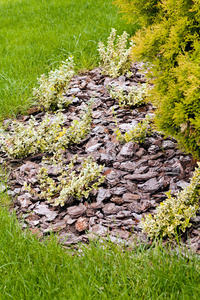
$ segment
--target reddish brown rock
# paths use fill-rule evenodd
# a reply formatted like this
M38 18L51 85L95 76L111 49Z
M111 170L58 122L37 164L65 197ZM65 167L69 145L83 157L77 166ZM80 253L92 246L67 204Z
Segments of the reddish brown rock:
M77 218L83 215L86 211L86 207L81 203L80 202L79 206L72 206L67 208L67 211L71 218L74 219L72 218Z
M124 199L122 197L116 196L112 196L112 199L111 197L110 201L115 203L119 205L124 203Z
M83 217L79 217L76 223L75 222L75 227L77 231L82 232L88 229L89 227L88 221L87 218Z
M141 195L129 193L125 193L123 196L123 198L122 198L124 202L128 202L139 201L141 197L139 196Z
M113 203L109 203L105 205L103 209L102 209L104 214L107 215L109 215L114 214L118 212L120 208Z

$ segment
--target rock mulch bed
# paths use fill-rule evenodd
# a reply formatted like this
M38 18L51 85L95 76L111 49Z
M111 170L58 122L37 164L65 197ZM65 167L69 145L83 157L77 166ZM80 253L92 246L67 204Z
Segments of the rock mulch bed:
M103 172L106 177L105 181L96 192L92 192L88 201L81 198L81 202L76 200L70 205L62 207L56 207L44 200L40 200L23 189L24 181L32 184L35 189L39 191L37 175L44 152L24 159L9 159L5 153L1 152L0 162L9 164L11 168L8 184L10 188L9 193L14 199L14 209L23 227L28 228L41 236L48 235L51 231L57 232L60 242L68 246L82 241L86 242L97 235L104 237L109 237L111 241L118 243L133 244L137 240L145 240L146 236L141 233L140 221L149 213L154 213L157 205L166 198L165 192L171 190L172 195L188 185L196 165L191 156L184 153L178 149L176 141L170 138L164 139L162 135L157 132L146 138L144 144L137 144L132 142L122 145L116 140L114 133L116 126L112 111L114 105L118 124L123 133L145 118L146 114L153 114L154 110L151 104L144 105L138 108L119 108L117 101L110 98L108 88L113 85L123 86L126 91L131 85L145 82L144 76L139 73L137 63L132 68L133 75L130 79L123 76L115 79L102 75L98 68L79 76L75 76L72 80L66 97L75 96L72 103L63 113L67 116L65 126L70 125L71 121L79 118L79 114L87 101L94 97L92 119L92 130L79 145L72 146L64 152L65 162L69 163L74 154L78 154L80 164L81 158L92 155L97 163L105 165ZM200 252L200 214L198 214L187 234L188 238L184 234L182 240L189 244L196 252ZM46 114L33 107L26 116L19 116L19 120L26 123L32 113L39 123ZM54 178L58 175L53 168L49 168L49 175Z

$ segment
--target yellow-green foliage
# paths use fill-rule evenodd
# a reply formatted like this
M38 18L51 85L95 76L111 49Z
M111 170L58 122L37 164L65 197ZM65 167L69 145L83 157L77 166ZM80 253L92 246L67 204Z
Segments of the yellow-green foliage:
M62 148L67 148L70 144L79 143L81 139L83 139L90 130L91 116L91 105L89 105L86 110L86 112L81 115L81 121L75 120L73 121L71 126L67 128L63 128L64 116L61 112L50 118L50 115L47 114L39 125L33 116L25 126L22 122L15 121L12 123L13 131L4 135L1 142L3 145L3 149L10 157L14 157L18 158L23 157L40 152L54 152Z
M123 134L121 132L116 121L116 124L117 128L115 131L116 137L119 142L123 144L128 142L132 141L136 143L144 143L146 136L150 135L151 131L150 126L150 118L148 115L143 121L134 126L133 127L133 128Z
M78 156L75 156L71 163L67 166L63 163L63 159L62 154L58 152L51 158L44 158L42 162L42 166L39 170L38 176L41 192L38 196L42 199L46 199L54 205L57 206L57 205L64 206L68 202L71 197L79 199L83 197L87 199L91 190L97 189L99 185L105 180L105 176L101 176L101 172L104 166L96 164L91 157L89 157L83 160L82 165L78 170L74 171L74 164L77 160ZM57 169L59 175L56 180L55 180L48 175L48 168L53 166ZM25 188L32 192L31 186L28 186L25 182Z
M143 230L151 238L160 236L161 237L167 236L171 237L180 232L181 231L185 232L186 228L191 226L190 221L191 217L195 217L196 213L199 208L200 190L200 163L198 163L198 167L195 171L191 180L190 184L180 192L177 193L176 197L171 197L170 192L166 194L169 197L162 203L157 207L155 215L147 215L146 219L142 222Z
M131 61L130 59L131 47L127 49L127 40L129 35L124 31L122 35L116 37L116 31L113 27L110 35L108 38L107 47L101 42L99 42L98 50L101 59L101 63L102 73L113 77L117 77L125 74L129 72Z
M176 137L182 147L187 151L193 153L196 157L200 157L200 59L200 4L199 0L176 0L146 1L149 6L148 13L142 14L142 2L145 10L145 1L131 0L133 1L121 0L115 2L121 6L122 11L126 14L127 4L131 6L131 12L136 13L140 20L143 27L139 30L133 38L134 45L131 57L135 60L142 60L150 64L149 77L153 79L154 87L151 91L150 99L157 107L155 122L159 129L169 135ZM147 17L147 21L143 20Z
M124 19L131 23L138 21L140 22L140 24L144 26L152 23L154 20L158 11L158 9L157 5L159 1L157 0L114 0L113 3L118 6L123 14Z
M113 99L117 99L119 102L119 106L122 107L126 107L139 106L145 102L145 98L147 97L148 90L148 86L146 83L138 86L131 86L127 94L124 90L123 87L111 88L110 93L111 98Z
M49 72L48 76L44 74L39 78L38 79L38 84L39 84L38 88L34 88L33 91L34 96L41 106L45 108L45 110L58 108L61 109L64 107L68 106L71 102L71 100L70 100L65 97L63 97L63 93L66 92L69 83L74 74L74 64L73 57L69 57L65 62L64 60L59 68L59 69L54 70Z

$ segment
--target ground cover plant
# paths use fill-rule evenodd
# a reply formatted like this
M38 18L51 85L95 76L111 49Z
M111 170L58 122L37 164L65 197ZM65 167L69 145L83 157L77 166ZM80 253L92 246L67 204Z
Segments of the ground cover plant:
M151 238L156 237L164 237L169 236L170 238L181 232L185 232L186 228L191 226L190 222L191 218L196 216L196 213L199 208L199 203L200 171L200 163L198 163L198 167L195 171L191 180L190 184L181 191L177 193L176 197L172 197L169 191L168 197L165 201L160 203L156 210L156 214L154 216L148 215L142 223L143 231L147 233Z
M122 107L128 107L132 108L135 106L139 106L143 104L144 104L148 94L148 89L149 89L147 84L143 84L140 86L133 86L127 91L129 92L125 92L123 87L115 87L113 86L110 90L110 94L111 98L116 99L119 101L119 106Z
M116 29L112 28L110 36L108 38L107 42L107 46L106 46L101 42L99 42L99 44L98 49L101 60L101 64L100 65L102 69L102 74L104 74L108 75L112 77L117 77L121 75L123 75L129 72L131 63L131 56L130 58L131 50L131 45L128 49L127 47L128 39L129 36L125 30L121 36L116 36Z
M42 162L42 166L39 170L38 177L41 190L39 197L41 199L46 199L54 205L56 206L58 205L63 206L67 203L72 203L74 200L74 198L79 199L80 202L82 198L88 199L90 191L97 190L99 185L104 182L105 176L100 175L104 167L103 165L99 165L90 157L83 159L82 165L76 171L73 165L77 162L78 156L75 156L68 166L64 165L62 153L56 152L53 157L49 158L43 158ZM57 182L48 175L48 168L53 165L58 171L59 176ZM25 185L27 190L31 192L33 191L30 185L28 187L26 182Z
M135 125L129 130L127 131L123 134L118 126L116 119L115 118L116 127L115 132L117 141L118 140L121 144L127 143L131 141L137 143L144 143L146 137L151 134L150 119L152 119L148 116L146 116L146 118L142 121L139 123Z
M74 66L73 57L69 57L66 61L63 61L59 68L55 70L56 71L51 70L48 75L42 74L38 80L38 88L34 88L33 90L33 94L41 107L44 107L45 110L53 109L53 110L57 108L61 109L68 106L71 102L69 98L68 100L64 95L68 88L68 85L70 81L74 74Z
M53 116L46 114L42 122L38 124L38 123L32 115L27 126L25 126L21 121L15 121L11 124L13 128L11 135L6 133L2 141L2 148L10 157L14 157L18 158L23 157L40 152L48 152L52 153L57 151L60 149L66 149L69 145L79 143L87 134L90 130L91 120L91 103L89 103L84 112L80 116L80 120L73 120L72 124L67 128L63 127L64 119L64 115L60 112Z

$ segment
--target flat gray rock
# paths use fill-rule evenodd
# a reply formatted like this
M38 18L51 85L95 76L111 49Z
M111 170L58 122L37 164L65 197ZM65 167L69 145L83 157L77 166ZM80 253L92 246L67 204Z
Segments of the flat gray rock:
M141 174L133 174L127 175L123 178L125 179L132 180L140 181L145 180L149 180L147 179L153 178L157 176L158 176L158 172L147 172L149 173Z

